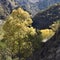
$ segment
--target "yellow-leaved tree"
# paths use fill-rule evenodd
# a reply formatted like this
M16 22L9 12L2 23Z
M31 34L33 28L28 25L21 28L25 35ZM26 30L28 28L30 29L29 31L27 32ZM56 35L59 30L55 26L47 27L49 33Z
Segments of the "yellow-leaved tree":
M23 58L21 57L25 58L31 56L33 49L32 43L29 38L29 35L33 36L36 35L36 31L31 25L33 21L32 20L28 12L25 11L21 8L16 9L18 10L13 10L12 13L8 16L10 17L7 17L6 21L3 27L4 31L4 37L5 43L6 43L8 48L10 52L10 54L12 57L12 59L17 56L19 59L20 60Z

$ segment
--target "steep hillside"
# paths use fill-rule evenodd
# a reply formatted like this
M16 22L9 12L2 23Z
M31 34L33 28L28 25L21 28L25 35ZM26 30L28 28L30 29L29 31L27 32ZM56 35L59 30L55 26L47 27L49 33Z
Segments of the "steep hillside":
M55 21L59 19L60 19L60 4L54 4L56 5L52 6L44 11L40 12L33 17L33 25L32 23L33 27L34 27L38 29L42 29L49 28L50 25Z
M18 6L14 4L16 3L15 2L10 0L0 0L0 19L3 19L11 13L12 9L13 9Z
M3 10L2 12L4 13L0 13L0 19L5 18L7 14L8 15L11 11L11 10L19 6L22 7L22 8L30 13L31 13L32 16L35 16L39 11L44 10L50 6L56 4L54 3L59 3L60 1L60 0L0 0L0 8L4 9Z
M32 15L33 16L41 10L43 10L47 8L51 5L55 5L53 4L58 3L60 2L60 0L15 0L22 8L30 12Z
M15 0L22 8L32 14L33 17L39 10L40 10L38 6L38 4L39 0Z

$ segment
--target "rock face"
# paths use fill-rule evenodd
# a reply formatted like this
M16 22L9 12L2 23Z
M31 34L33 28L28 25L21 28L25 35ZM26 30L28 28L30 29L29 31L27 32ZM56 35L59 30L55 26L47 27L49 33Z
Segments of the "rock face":
M50 25L55 21L59 20L60 18L60 4L54 4L56 5L52 6L46 10L37 14L33 17L33 25L32 23L33 27L34 27L38 29L44 29L49 28Z
M13 9L17 6L14 4L14 1L8 0L0 0L0 19L5 19L5 17L9 15L11 13L12 9Z
M22 8L30 13L31 13L32 16L36 16L34 15L37 14L40 10L44 10L45 9L51 5L56 4L54 3L59 3L60 1L60 0L0 0L0 8L1 9L4 10L1 12L1 10L0 11L0 19L4 18L10 14L12 10L13 9L19 6L23 7Z
M43 10L50 6L51 5L56 4L54 3L59 3L60 1L60 0L14 0L17 1L18 4L24 9L30 12L32 15L33 16L41 10Z
M39 13L40 9L39 10L38 4L39 0L15 0L22 8L32 14L33 17L38 11Z

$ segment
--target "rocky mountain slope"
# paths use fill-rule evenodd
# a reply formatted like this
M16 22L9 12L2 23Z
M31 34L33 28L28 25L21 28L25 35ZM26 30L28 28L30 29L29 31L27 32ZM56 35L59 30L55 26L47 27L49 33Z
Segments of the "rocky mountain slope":
M59 3L60 1L60 0L15 0L22 8L30 12L32 15L33 16L41 10L43 10L50 6L51 5L56 4L54 3Z
M10 0L0 0L0 19L5 19L5 17L9 15L11 13L12 9L13 9L18 6L14 4L16 3L15 2Z
M51 5L56 4L54 3L59 3L60 1L60 0L0 0L0 10L1 8L0 13L0 19L4 18L8 15L9 15L12 10L13 9L19 6L23 8L25 10L32 14L32 16L33 16L39 12L40 10L44 10L45 9Z
M52 22L59 20L60 18L60 4L54 4L56 5L52 6L49 8L41 12L40 12L33 17L33 25L32 23L33 27L34 27L38 29L44 29L49 28L50 25L54 23Z

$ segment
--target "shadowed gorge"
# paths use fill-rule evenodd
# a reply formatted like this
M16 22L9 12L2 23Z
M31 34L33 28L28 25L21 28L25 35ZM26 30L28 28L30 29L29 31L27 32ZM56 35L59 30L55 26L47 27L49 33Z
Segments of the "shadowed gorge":
M49 28L50 25L54 23L53 22L58 20L59 18L60 20L60 4L56 4L56 5L50 7L44 11L41 12L37 14L33 17L33 22L32 26L38 29L44 29Z

